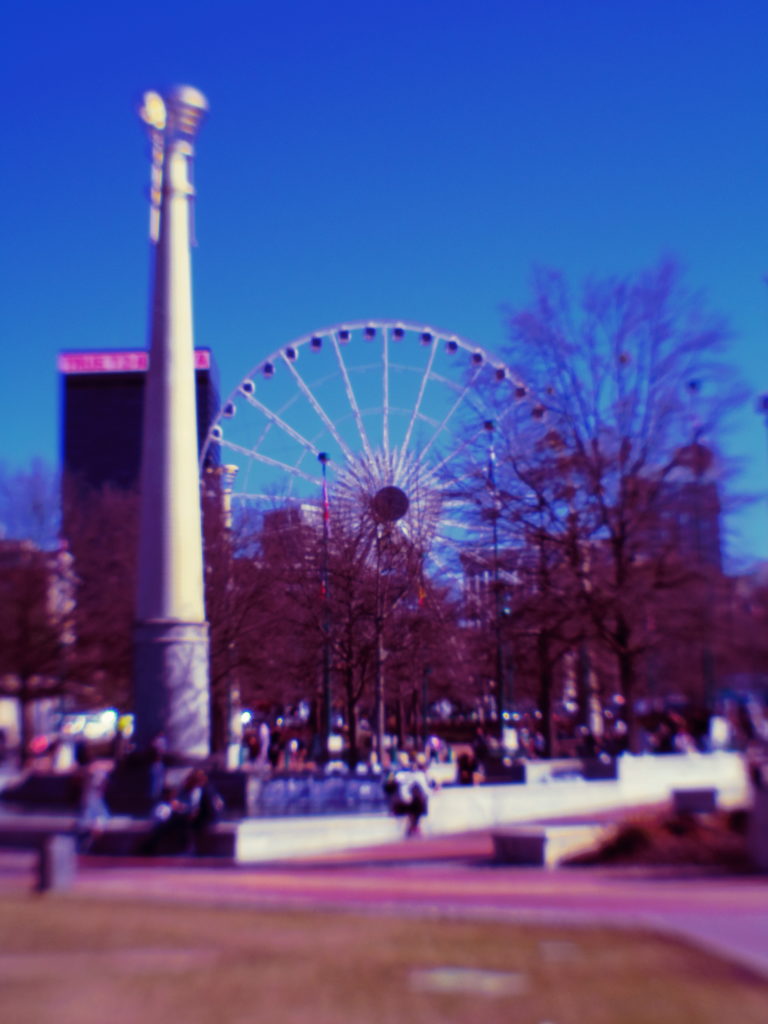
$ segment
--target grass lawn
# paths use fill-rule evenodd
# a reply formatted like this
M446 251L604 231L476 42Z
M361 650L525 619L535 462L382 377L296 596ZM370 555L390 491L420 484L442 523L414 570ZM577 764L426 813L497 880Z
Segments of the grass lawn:
M300 911L244 910L88 900L67 895L39 897L0 896L0 1021L4 1024L351 1024L638 1024L714 1024L738 1018L739 1024L764 1024L768 1019L768 985L740 969L674 941L654 935L597 928L534 927L493 922Z

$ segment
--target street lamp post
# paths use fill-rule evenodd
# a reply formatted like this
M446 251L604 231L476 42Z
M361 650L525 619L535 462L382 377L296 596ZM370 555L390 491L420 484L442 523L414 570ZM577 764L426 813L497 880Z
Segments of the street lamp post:
M483 425L488 435L488 449L487 482L492 498L491 520L492 528L492 551L493 555L492 572L493 606L495 645L495 677L497 712L499 739L503 738L506 704L501 618L501 597L498 542L499 499L496 484L496 456L494 438L495 423L488 419Z
M376 557L375 574L376 583L375 592L375 692L374 696L375 736L375 747L379 762L383 766L386 725L384 686L384 664L386 655L383 636L384 602L382 583L382 524L376 522L375 544Z
M384 681L386 654L384 639L384 621L391 609L387 592L382 582L385 573L382 561L383 541L388 549L393 525L406 515L410 506L410 500L405 492L397 486L387 484L372 496L370 508L375 525L376 577L375 611L376 665L375 696L375 734L376 750L379 762L383 763L386 727L385 685ZM387 574L391 567L387 566Z
M322 613L322 633L323 637L322 656L322 718L321 722L322 742L322 755L324 762L330 758L329 748L331 731L330 656L331 650L330 629L329 556L329 525L330 513L327 484L327 470L328 454L320 451L318 457L322 470L322 495L323 517L321 577Z
M768 393L760 395L757 402L757 410L764 418L766 429L768 432Z

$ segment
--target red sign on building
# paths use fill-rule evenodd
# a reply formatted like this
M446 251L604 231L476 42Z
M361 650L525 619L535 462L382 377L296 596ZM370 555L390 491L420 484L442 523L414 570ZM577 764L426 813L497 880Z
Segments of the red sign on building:
M60 353L58 357L58 371L63 374L89 374L143 372L147 370L150 356L146 350L124 351L88 351ZM210 349L195 349L195 370L210 369L211 363Z

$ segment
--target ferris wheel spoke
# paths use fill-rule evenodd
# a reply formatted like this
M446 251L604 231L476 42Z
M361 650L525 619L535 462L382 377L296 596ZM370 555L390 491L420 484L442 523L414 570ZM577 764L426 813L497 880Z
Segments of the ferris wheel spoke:
M245 491L236 491L231 494L232 507L252 509L254 505L258 506L260 512L269 511L270 505L274 510L294 504L299 504L298 500L285 495L267 492Z
M382 333L383 388L382 433L382 443L385 459L389 462L389 421L390 413L389 390L389 333L387 328L383 326Z
M312 454L317 455L319 450L316 446L288 423L283 418L273 411L257 398L253 395L247 395L246 399L248 403L259 411L268 420L270 424L281 430L304 449Z
M478 374L475 371L461 390L454 402L442 420L436 427L431 437L425 446L421 450L421 455L425 456L445 430L455 414L465 401L470 393L476 382Z
M434 475L430 468L426 467L423 463L415 460L408 460L401 469L400 478L406 490L423 491L427 488L431 488L434 481Z
M484 428L480 427L470 436L462 439L457 446L443 456L441 460L432 467L432 472L435 476L447 465L457 459L463 452L467 450L480 434Z
M364 488L370 484L371 472L370 465L362 464L357 460L353 460L345 464L343 472L338 481L337 486Z
M245 456L257 462L280 470L294 477L302 479L319 487L322 483L321 477L309 474L297 467L271 457L252 448L246 447L222 438L219 442L220 447Z
M408 451L415 424L420 414L426 388L429 381L437 350L437 345L433 343L431 346L428 360L425 368L421 376L418 393L416 398L406 430L403 442L400 451L402 456Z
M467 534L469 531L469 526L467 520L463 519L452 519L445 517L441 521L441 527L443 531L452 530L462 534Z
M351 461L353 457L352 451L338 431L334 422L323 407L302 376L298 371L294 363L286 359L285 363L293 376L299 389L311 406L343 453L347 460Z
M373 454L360 409L349 375L347 366L343 357L337 333L333 331L331 335L332 342L341 374L348 403L353 414L355 422L366 457L372 460Z

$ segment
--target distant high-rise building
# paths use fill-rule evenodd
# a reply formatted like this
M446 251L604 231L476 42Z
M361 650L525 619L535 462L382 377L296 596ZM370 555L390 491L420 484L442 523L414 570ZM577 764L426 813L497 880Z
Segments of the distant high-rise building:
M693 565L721 571L723 561L720 493L713 452L706 446L698 441L677 450L677 471L660 485L652 481L646 486L656 489L656 497L645 515L647 553L658 554L665 550L672 550ZM639 482L635 481L635 487L640 488Z
M103 350L97 351L64 352L59 355L58 366L62 381L62 466L66 479L79 487L98 488L108 485L124 489L137 488L140 477L145 376L149 357L146 351ZM201 449L212 420L218 410L218 395L210 349L195 349L198 451Z
M665 526L669 536L676 541L679 553L697 565L722 571L721 503L718 485L714 480L691 480L676 483L675 501L670 501Z

